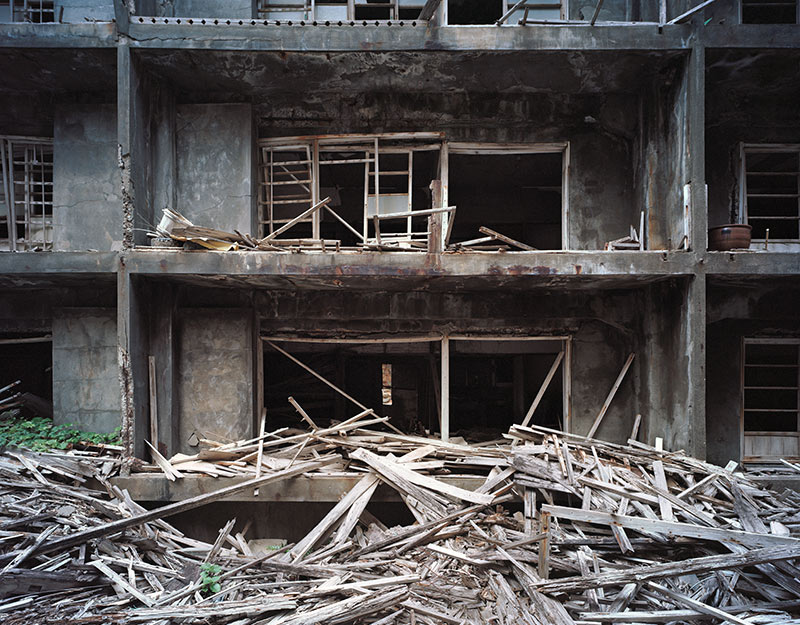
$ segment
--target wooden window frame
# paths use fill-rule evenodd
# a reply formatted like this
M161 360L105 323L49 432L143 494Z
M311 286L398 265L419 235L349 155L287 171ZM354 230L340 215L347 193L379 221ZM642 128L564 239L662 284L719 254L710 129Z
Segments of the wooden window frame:
M757 154L772 153L792 153L797 154L799 166L800 164L800 144L764 144L740 143L739 156L739 183L738 187L739 195L739 223L749 224L747 180L747 153ZM798 222L798 237L790 239L781 239L770 237L770 243L783 244L795 244L800 242L800 166L797 174L798 178L797 216L795 218ZM754 242L761 243L767 240L763 239L753 239Z
M798 395L796 415L796 421L797 425L795 431L765 431L751 430L745 431L745 416L746 394L747 387L745 385L746 351L747 345L797 345L800 358L800 338L741 337L740 385L741 392L740 405L740 448L743 461L754 462L768 460L775 457L757 456L746 456L745 451L745 439L746 435L757 436L792 436L800 438L800 366L798 366L798 378L796 391Z

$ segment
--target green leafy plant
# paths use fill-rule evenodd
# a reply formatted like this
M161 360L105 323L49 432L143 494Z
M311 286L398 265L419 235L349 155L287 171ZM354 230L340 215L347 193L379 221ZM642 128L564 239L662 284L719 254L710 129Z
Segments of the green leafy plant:
M213 594L217 593L221 590L221 586L219 582L220 577L219 574L221 570L218 565L210 563L205 563L201 565L200 585L201 583L200 592L203 594Z
M22 447L37 451L45 451L49 449L64 449L72 445L81 443L102 444L120 444L120 428L109 434L82 431L69 424L65 425L55 425L51 419L40 417L26 418L17 413L9 411L0 415L0 447Z

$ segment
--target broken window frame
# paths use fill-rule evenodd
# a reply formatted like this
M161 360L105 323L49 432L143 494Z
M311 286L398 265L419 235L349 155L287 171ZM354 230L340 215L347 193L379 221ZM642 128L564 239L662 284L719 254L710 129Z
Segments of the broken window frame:
M332 338L320 337L306 337L290 334L260 334L262 346L269 347L269 342L282 343L372 344L438 342L440 346L439 375L440 373L439 400L440 437L445 442L449 440L450 426L450 341L517 342L542 341L561 341L562 356L557 356L556 363L560 361L559 367L562 378L562 408L563 430L572 433L572 386L571 381L572 335L479 335L462 333L438 334L411 335L400 337L369 338L365 337ZM258 359L258 379L263 381L263 357ZM263 408L263 390L262 396L257 398ZM543 383L540 394L546 389ZM368 406L367 408L380 409Z
M760 144L740 143L739 174L739 223L750 224L751 220L771 221L780 220L793 220L798 222L798 237L789 239L769 238L770 243L784 243L795 244L800 242L800 144ZM770 153L779 153L796 154L798 159L798 170L794 172L785 172L787 176L793 173L797 176L797 193L791 195L797 199L797 212L795 216L766 216L751 217L748 212L748 198L753 195L748 193L747 179L748 175L761 174L771 175L776 172L748 172L747 159L747 154L767 154ZM765 242L766 238L752 238L753 242ZM786 194L767 194L779 197Z
M257 18L279 21L299 20L304 21L325 21L329 22L346 21L365 21L369 22L382 21L401 21L401 11L414 10L418 16L425 4L425 0L385 0L377 5L366 0L348 0L344 2L336 2L321 0L258 0L255 7ZM365 18L363 15L359 16L359 9L384 9L388 12L386 17L377 18ZM340 15L335 15L325 9L338 8ZM404 18L414 21L419 18Z
M444 246L448 243L452 222L448 199L450 154L484 155L501 155L558 153L562 158L561 195L561 247L559 251L568 250L570 143L566 142L532 143L474 142L447 141L444 132L397 132L399 133L319 135L261 138L257 142L259 157L259 191L257 200L259 236L265 236L274 232L274 224L283 223L270 219L272 201L268 188L269 162L263 161L266 154L281 150L306 150L312 159L310 203L317 203L321 199L319 166L360 163L365 165L364 201L360 234L352 224L344 224L365 243L373 245L401 238L411 238L410 246L419 245L424 233L413 231L412 216L401 212L397 218L406 220L406 232L382 236L379 242L375 228L375 218L370 212L370 198L376 195L380 198L380 154L409 154L409 172L413 172L413 152L439 151L438 175L441 182L441 207L446 210L442 214L442 237ZM335 151L363 152L363 158L325 161L320 159L320 153ZM312 239L319 240L321 212L317 211L305 221L312 223ZM408 213L412 213L413 191L413 173L409 176ZM370 193L370 175L378 179L377 194ZM379 216L378 221L393 218L389 213ZM339 221L343 221L330 207L326 207Z
M7 241L10 251L38 249L51 250L53 245L53 139L49 138L7 136L0 136L0 182L2 186L3 202L6 208L5 221L8 227L8 237ZM42 239L34 239L33 235L35 227L41 227ZM21 238L16 235L20 225L24 234ZM43 158L38 158L49 154L49 161ZM37 206L42 208L37 215Z
M363 242L376 243L378 238L374 231L374 220L369 212L370 198L377 196L376 205L380 206L380 153L408 154L409 161L409 172L413 172L413 151L440 151L444 133L411 132L406 133L387 133L372 135L322 135L259 139L259 172L258 219L261 236L272 233L277 222L272 216L274 205L268 180L274 180L270 161L265 163L265 155L281 150L306 150L311 159L311 203L318 203L320 198L319 171L320 166L335 166L339 164L364 164L364 201L360 234L351 223L349 227ZM336 151L363 152L363 157L355 159L339 159L321 160L320 153ZM318 210L308 220L312 225L312 239L319 239L321 216ZM408 215L406 219L406 232L409 236L415 234L418 239L423 233L412 233L412 216ZM407 205L411 213L413 174L409 174L409 188ZM378 181L376 193L370 193L370 176ZM369 236L371 227L373 236Z
M794 0L795 16L795 22L751 22L749 21L745 22L745 11L748 5L752 7L762 6L757 2L752 3L748 0L740 0L739 5L739 24L761 24L765 25L780 24L800 24L800 0ZM790 4L790 0L771 0L774 2L778 2L785 3L788 7Z
M747 455L746 441L747 437L778 438L795 438L795 447L800 454L800 338L767 338L741 337L741 352L740 383L741 392L740 415L740 448L743 461L775 460L779 455ZM747 407L747 390L774 390L778 388L785 390L795 390L797 394L795 408L789 412L795 412L796 422L795 431L753 430L745 430L745 412L757 412L762 409ZM747 363L747 345L796 345L796 364L787 366L795 366L797 370L797 380L794 387L778 387L774 386L764 387L760 385L746 386L745 379L746 367L783 367L782 363L775 364L753 363ZM783 409L768 408L764 410L771 412L783 412Z

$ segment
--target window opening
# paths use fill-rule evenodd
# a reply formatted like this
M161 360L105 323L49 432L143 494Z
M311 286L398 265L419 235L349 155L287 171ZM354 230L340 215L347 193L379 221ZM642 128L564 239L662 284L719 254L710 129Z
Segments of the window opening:
M0 200L3 204L3 215L0 221L0 249L19 250L52 250L53 208L53 139L40 139L9 137L0 137L0 182L2 193Z
M742 12L742 23L749 24L793 24L798 23L798 0L742 0L741 8Z
M424 0L326 0L322 1L308 0L258 0L256 9L259 19L282 21L297 20L314 20L320 22L356 21L388 21L405 20L412 21L418 19L421 11L425 4Z
M433 389L438 382L438 339L425 337L409 337L403 340L357 339L338 340L290 339L269 339L274 343L337 386L360 403L384 416L389 416L392 424L405 432L420 434L439 432L438 390ZM290 395L320 427L328 427L336 421L343 421L360 411L358 407L265 342L263 372L265 405L271 427L296 427L300 417L287 399Z
M460 340L456 338L450 339L449 413L451 434L473 441L498 439L514 424L522 423L534 403L535 408L528 422L561 430L568 426L565 408L565 384L567 368L563 364L564 339L532 338L528 340L495 340L488 337L484 339ZM554 367L561 375L550 374Z
M567 16L564 3L560 0L541 1L529 0L448 0L447 9L447 24L455 25L509 24L514 25L540 21L552 21L565 20Z
M485 227L537 249L554 250L562 249L563 232L562 227L563 155L562 150L550 153L529 153L499 150L490 152L479 149L461 149L451 144L449 158L449 189L448 204L458 207L452 233L451 242L471 241L480 236L479 229Z
M741 195L743 222L752 225L752 239L762 240L768 237L770 241L797 241L800 237L800 146L744 146L742 160L743 170L741 176L743 187Z
M742 425L744 436L744 456L748 458L798 456L800 452L798 443L800 432L800 339L744 339Z

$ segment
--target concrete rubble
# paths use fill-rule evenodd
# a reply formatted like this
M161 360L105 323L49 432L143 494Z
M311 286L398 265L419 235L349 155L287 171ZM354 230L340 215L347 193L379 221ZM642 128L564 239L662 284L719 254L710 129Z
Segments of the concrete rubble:
M254 439L225 444L202 440L199 454L166 459L154 450L155 463L133 467L179 480L193 472L245 479L196 497L147 511L109 481L123 464L114 449L37 454L7 450L0 459L0 541L0 612L4 623L234 623L238 624L367 623L571 624L645 622L793 623L800 617L800 570L794 564L800 556L800 494L769 492L736 470L735 462L724 468L632 440L619 445L535 426L513 426L502 439L477 447L378 430L387 420L367 411L330 427L268 432ZM240 491L305 476L345 472L362 475L353 488L297 543L259 551L231 518L213 544L191 539L164 520ZM416 520L404 526L387 527L365 509L380 483L396 490ZM469 491L447 480L458 475L480 476L483 485Z

